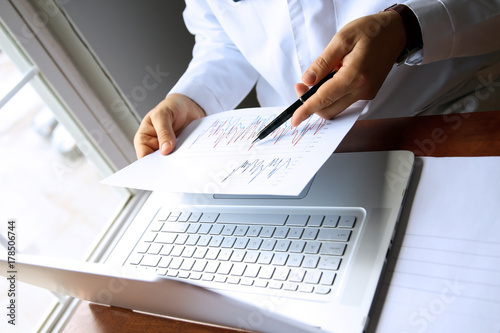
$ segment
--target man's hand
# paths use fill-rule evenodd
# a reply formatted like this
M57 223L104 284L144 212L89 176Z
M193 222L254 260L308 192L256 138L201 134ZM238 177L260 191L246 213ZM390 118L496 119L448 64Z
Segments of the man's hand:
M331 119L358 100L369 100L374 98L406 44L406 34L402 18L397 12L387 11L354 20L341 29L332 39L326 48L302 76L303 83L296 84L295 88L299 96L306 92L308 87L317 83L330 72L337 70L336 74L319 88L317 92L306 101L294 114L291 121L293 126L297 126L314 113L326 119Z
M180 94L170 94L145 116L134 138L134 145L137 157L141 158L159 149L163 155L170 154L175 148L176 138L188 124L197 119L205 116L205 113L199 105L189 98Z

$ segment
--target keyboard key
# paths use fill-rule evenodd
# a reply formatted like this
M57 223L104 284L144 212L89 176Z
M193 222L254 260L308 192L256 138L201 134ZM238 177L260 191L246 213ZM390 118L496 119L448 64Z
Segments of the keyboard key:
M316 268L318 264L319 258L318 256L314 256L308 255L306 256L305 256L302 267L309 268Z
M229 262L223 262L221 263L220 263L219 267L217 270L217 272L218 274L229 275L230 272L233 266L233 264Z
M249 239L247 238L242 237L238 237L236 240L234 247L237 249L245 249L247 246L249 242Z
M177 221L181 222L185 222L189 221L189 219L191 215L191 213L189 212L181 212L179 217L178 217Z
M198 246L208 246L209 242L210 244L211 236L205 235L204 235L200 237L197 243Z
M286 225L291 226L306 226L307 222L309 218L309 215L290 215L288 218L287 222L286 220Z
M334 270L338 270L338 269L340 265L341 259L337 257L322 257L319 262L318 268L321 269Z
M264 237L269 238L273 236L275 229L275 227L263 227L261 233L260 232L260 237Z
M282 266L286 264L288 258L288 254L284 253L276 253L273 258L271 264L279 266Z
M340 216L336 215L329 215L327 216L326 216L323 222L322 226L325 227L333 228L337 227L337 224L339 220Z
M345 243L327 242L322 245L320 252L321 255L333 255L340 256L344 254L346 248L346 244Z
M304 229L305 228L291 228L288 235L288 238L293 239L300 239L303 233Z
M314 290L314 291L316 294L320 294L325 295L330 293L332 289L324 286L316 286Z
M207 251L206 258L206 259L211 260L215 260L218 256L220 252L220 249L216 248L211 248Z
M256 265L248 265L244 273L244 276L251 278L256 278L260 270L260 266Z
M211 240L210 241L209 246L212 247L220 247L222 243L224 238L221 236L213 236Z
M217 223L234 224L261 225L273 225L277 226L284 225L288 215L284 214L250 214L228 213L221 213L217 220L219 222Z
M239 284L241 279L239 277L235 276L231 276L227 277L227 278L226 282L230 284Z
M260 264L266 265L270 264L274 255L272 252L262 252L259 256L257 263L258 262Z
M184 259L180 268L182 270L191 271L195 263L195 260L190 258L186 259Z
M272 289L281 289L283 285L283 283L282 282L274 281L270 281L268 287Z
M141 261L143 259L144 255L140 254L134 254L130 257L129 262L129 264L134 265L138 265Z
M190 234L192 235L189 235L186 241L186 245L196 245L198 243L200 236L195 234Z
M266 280L257 280L254 282L254 286L258 287L263 288L267 287L268 283Z
M306 228L304 231L304 233L302 239L308 240L312 240L316 239L317 236L319 231L318 229Z
M350 230L328 229L324 229L319 231L318 240L323 241L344 241L344 242L348 241L351 234Z
M312 227L319 227L321 226L324 219L324 216L322 215L311 215L308 221L307 226Z
M260 254L258 251L248 251L245 256L244 261L244 262L249 263L256 263L258 258Z
M276 238L286 238L287 235L289 231L289 228L287 227L277 227L275 231L274 236Z
M295 283L286 282L285 284L284 282L283 289L286 290L290 291L294 291L298 290L298 285L299 284Z
M320 283L320 284L325 285L329 285L329 286L333 285L336 275L336 273L329 271L324 271L321 278Z
M201 217L199 220L199 222L204 223L214 223L217 219L219 215L219 213L210 213L206 212L208 213L202 213Z
M234 264L232 269L231 271L231 275L236 276L243 276L244 272L246 268L246 265L244 264Z
M274 278L274 279L280 281L286 281L290 273L290 269L288 268L283 267L279 267L275 269Z
M306 273L304 280L305 283L314 284L318 284L320 280L322 272L321 271L313 270L308 270Z
M142 243L137 246L136 251L138 253L143 253L141 254L147 253L148 250L151 245L152 244L146 243Z
M271 279L274 273L275 269L274 267L270 266L262 266L260 270L258 276L259 278L264 279Z
M288 280L291 282L302 282L304 278L306 272L304 269L298 268L293 268L290 273L289 276Z
M222 231L224 226L222 225L213 225L211 229L210 230L209 234L214 235L220 235Z
M198 247L194 253L193 256L195 258L201 259L204 258L208 250L208 248L204 247Z
M182 257L189 258L191 258L193 255L196 249L195 247L191 246L185 248L182 253Z
M263 240L259 238L253 238L249 240L248 245L248 249L251 250L256 250L260 249L260 248L262 244Z
M191 223L188 228L187 233L193 234L198 232L198 231L200 227L200 225L196 223Z
M222 249L220 253L219 252L218 260L229 261L232 255L233 251L232 249Z
M184 259L177 257L175 258L173 258L169 266L169 268L174 269L179 269L181 266Z
M172 259L171 257L167 257L163 256L158 264L158 267L161 268L168 268L170 263Z
M198 232L198 234L208 234L212 226L213 225L207 224L202 224L204 225L200 225Z
M304 255L294 254L290 254L287 263L288 266L295 267L300 267L302 264L304 257Z
M231 261L236 262L243 262L243 260L246 254L246 251L242 250L234 250L231 257Z
M290 252L295 253L299 253L303 252L305 247L306 243L305 241L297 241L295 240L291 242Z
M266 239L262 242L261 249L262 250L267 251L271 251L273 250L275 246L277 241L273 239Z
M196 260L195 264L193 266L192 270L196 272L203 272L207 264L207 261L203 260Z
M206 266L205 271L206 273L210 273L212 274L216 272L219 266L219 262L217 261L209 261Z
M224 237L224 239L221 245L221 247L226 248L233 248L234 245L236 241L236 238L234 237Z
M185 244L186 240L187 240L188 236L187 234L179 234L176 239L174 243L180 245L181 245Z
M301 292L308 293L312 293L314 291L314 287L311 285L300 285L298 290Z
M221 233L221 235L226 236L232 236L236 229L236 225L224 225L224 227Z
M255 237L259 236L260 233L262 229L262 227L258 226L253 226L251 227L250 227L247 233L247 236L251 237Z
M155 232L159 232L162 228L164 224L165 223L161 222L157 221L159 222L152 222L151 226L150 227L150 231Z
M304 250L304 253L309 254L315 254L319 253L319 250L321 246L321 243L316 241L308 241Z
M341 228L353 228L356 221L356 217L354 216L342 216L340 219L338 227Z
M188 220L188 222L198 222L202 214L201 212L192 212Z
M289 240L278 240L276 243L275 250L279 252L284 252L288 251L289 247L290 247L291 241Z
M176 238L177 238L177 234L164 233L162 232L160 233L159 233L155 240L156 243L167 244L173 244Z
M235 231L234 234L236 236L245 236L249 228L248 226L237 226Z

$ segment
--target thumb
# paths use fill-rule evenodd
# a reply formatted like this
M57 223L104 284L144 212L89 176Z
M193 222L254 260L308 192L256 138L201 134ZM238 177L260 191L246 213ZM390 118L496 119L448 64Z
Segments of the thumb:
M153 127L154 127L157 134L159 149L162 155L167 155L171 153L175 149L176 139L175 133L172 126L172 121L170 116L159 113L151 119Z
M304 94L309 90L309 87L304 84L300 83L297 83L295 86L295 90L297 94L297 97L301 97Z

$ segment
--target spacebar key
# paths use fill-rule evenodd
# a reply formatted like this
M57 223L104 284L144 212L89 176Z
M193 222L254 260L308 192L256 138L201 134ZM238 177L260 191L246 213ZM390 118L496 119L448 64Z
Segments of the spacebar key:
M285 225L286 220L288 216L287 214L265 214L229 213L221 213L217 219L217 223L234 224L239 224L262 225Z

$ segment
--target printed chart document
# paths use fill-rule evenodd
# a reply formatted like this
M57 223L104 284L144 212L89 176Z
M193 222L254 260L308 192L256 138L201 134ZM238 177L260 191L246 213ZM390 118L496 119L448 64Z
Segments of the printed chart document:
M416 158L415 175L412 179L397 235L389 258L387 270L373 320L379 323L369 331L406 333L427 332L500 332L500 216L499 212L500 194L500 157L468 157L434 158Z
M360 114L366 103L362 102L355 104L332 120L325 120L316 115L312 116L297 127L292 127L289 120L264 139L252 144L259 131L275 118L285 108L258 108L229 111L205 117L190 124L178 138L176 151L167 156L161 155L158 151L135 162L104 180L104 184L154 191L197 193L279 195L296 196L300 193L333 152L350 129Z

